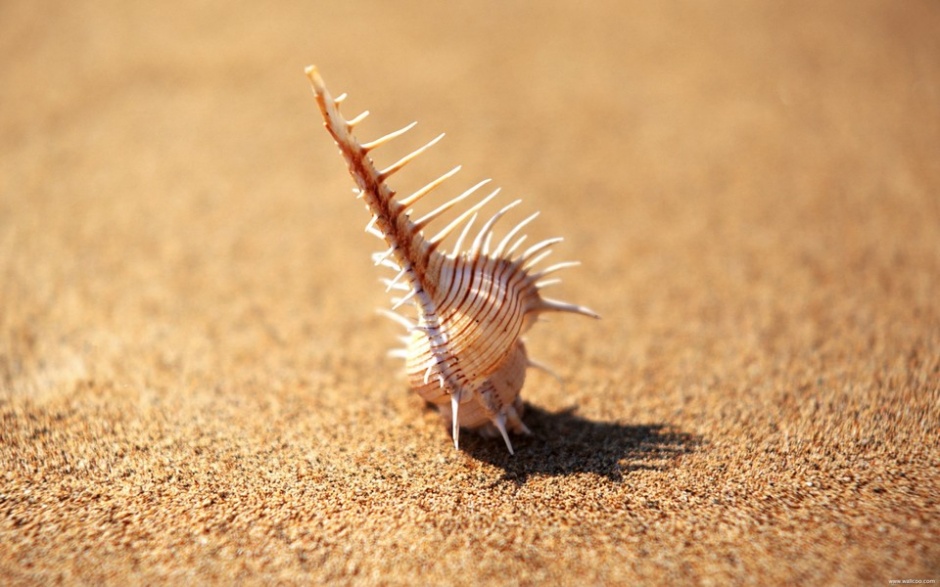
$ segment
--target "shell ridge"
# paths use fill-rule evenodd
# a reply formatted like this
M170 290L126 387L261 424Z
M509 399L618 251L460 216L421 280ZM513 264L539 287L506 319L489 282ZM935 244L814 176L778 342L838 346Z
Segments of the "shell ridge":
M401 168L439 140L442 135L403 158L382 172L378 172L368 156L368 151L349 132L368 115L368 110L353 119L346 120L339 111L339 102L332 98L316 68L311 66L305 70L313 87L317 103L324 119L324 125L338 146L366 204L375 217L374 227L378 228L381 237L386 241L401 267L410 269L409 274L415 282L424 282L424 267L417 262L422 256L415 254L414 247L420 249L425 242L421 235L404 212L405 207L394 199L394 193L385 182L388 176ZM395 137L377 140L380 145ZM415 125L410 126L394 136L399 136Z

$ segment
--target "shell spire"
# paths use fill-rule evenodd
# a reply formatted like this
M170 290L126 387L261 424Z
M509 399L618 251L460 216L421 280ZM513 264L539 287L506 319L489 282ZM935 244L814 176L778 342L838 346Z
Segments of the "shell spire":
M475 429L486 435L502 437L510 453L514 452L508 433L530 433L521 419L523 406L520 394L528 367L545 368L529 359L521 337L543 312L566 312L599 317L588 308L542 297L541 289L559 281L545 276L578 263L558 263L539 270L538 265L561 239L548 239L518 252L526 238L520 231L537 216L537 212L516 225L491 249L496 223L520 201L508 203L486 221L474 236L470 233L483 208L500 193L497 188L475 202L429 239L423 230L456 205L474 196L489 180L482 181L419 218L412 219L412 206L458 172L459 165L408 196L400 199L385 181L437 142L443 134L384 169L378 170L368 153L411 130L415 123L364 144L352 135L353 128L368 115L368 111L348 120L339 111L345 94L333 99L314 65L306 68L326 128L336 143L358 188L354 190L373 214L366 230L384 240L388 250L375 254L375 262L395 271L395 278L386 280L387 291L395 292L392 311L384 312L407 329L406 347L393 353L404 358L410 387L424 399L435 405L451 427L455 448L459 448L459 429ZM460 228L457 243L451 253L439 250L445 239ZM393 312L404 305L414 305L416 312L414 320Z

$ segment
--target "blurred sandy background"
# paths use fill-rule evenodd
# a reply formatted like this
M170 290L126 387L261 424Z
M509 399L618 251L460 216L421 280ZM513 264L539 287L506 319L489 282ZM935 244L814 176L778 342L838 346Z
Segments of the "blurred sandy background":
M934 1L788 2L279 2L56 2L4 0L0 10L0 584L441 584L885 584L892 579L940 579L940 4ZM542 210L529 238L565 235L556 258L582 260L553 295L594 307L602 322L561 315L530 333L530 354L556 368L565 383L533 371L524 391L533 437L516 439L515 458L499 442L465 436L457 453L443 424L405 389L398 363L385 357L398 329L373 311L388 302L368 256L380 243L362 232L368 216L350 194L352 183L321 124L302 67L316 63L333 92L350 92L345 112L373 111L357 132L367 140L418 118L410 138L375 155L382 163L444 130L449 136L393 183L404 192L461 162L449 194L489 176L526 212Z

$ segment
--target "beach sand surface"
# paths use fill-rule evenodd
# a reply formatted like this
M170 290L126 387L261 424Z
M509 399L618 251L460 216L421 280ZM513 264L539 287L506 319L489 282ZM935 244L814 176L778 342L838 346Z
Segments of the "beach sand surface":
M936 1L646 2L282 2L272 5L211 0L159 2L4 0L0 15L0 582L6 585L327 584L581 585L710 584L886 585L893 579L940 580L940 8ZM562 378L531 370L523 392L531 437L514 437L514 457L500 441L464 433L456 451L444 422L406 387L400 362L387 356L402 331L375 311L391 305L369 256L382 244L363 230L369 218L323 125L303 71L315 63L333 93L348 92L344 113L372 112L355 132L366 141L418 119L411 133L373 154L383 166L443 131L445 140L389 181L403 195L461 163L464 169L426 204L432 206L487 177L503 188L500 203L523 199L497 232L539 209L528 242L563 235L551 260L580 260L549 293L597 310L602 320L555 314L527 335L528 352Z

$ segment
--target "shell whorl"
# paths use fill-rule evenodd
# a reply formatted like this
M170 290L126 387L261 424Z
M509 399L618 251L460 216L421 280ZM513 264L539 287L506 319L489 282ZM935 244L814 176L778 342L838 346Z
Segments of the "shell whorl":
M498 189L473 204L434 236L426 237L424 230L431 222L477 192L488 180L482 181L423 216L413 220L411 207L460 170L459 165L406 198L397 198L385 180L442 138L443 134L383 170L377 170L368 153L411 129L415 123L368 143L360 143L350 132L369 112L346 120L338 110L346 94L332 98L315 66L306 68L326 128L337 144L357 185L356 196L364 200L373 217L365 229L386 241L389 249L374 256L376 264L387 266L396 272L395 278L386 280L387 290L400 292L389 315L408 329L405 348L393 353L404 358L409 384L423 399L437 406L443 417L451 423L455 447L459 447L459 428L477 429L484 433L500 433L511 454L513 450L507 431L529 433L521 420L522 402L519 396L528 366L539 366L528 359L522 337L542 312L569 312L598 317L590 309L542 297L539 290L559 280L545 278L558 270L578 263L567 262L536 269L560 238L548 239L520 251L526 238L521 231L538 213L523 219L493 247L494 226L519 200L506 205L484 223L467 248L462 248L481 209L498 195ZM451 254L441 250L444 239L462 227ZM412 301L417 315L411 319L393 312Z

